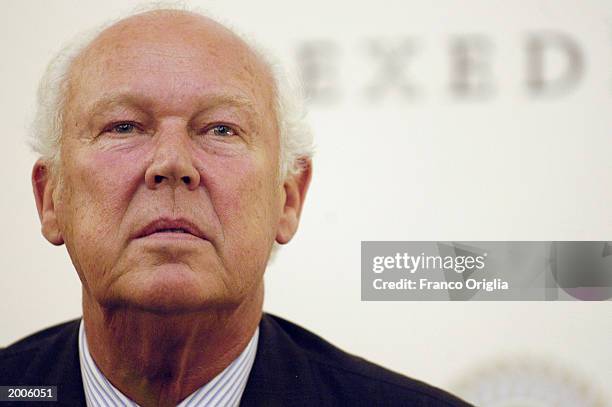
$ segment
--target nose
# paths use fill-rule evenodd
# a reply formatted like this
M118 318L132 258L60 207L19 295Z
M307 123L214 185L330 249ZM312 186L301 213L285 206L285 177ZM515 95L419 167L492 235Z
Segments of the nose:
M148 167L145 174L145 182L148 188L152 189L156 189L165 184L167 184L175 188L183 186L190 190L196 189L200 183L200 175L198 169L194 164L194 160L190 147L190 139L188 135L177 131L164 134L159 134L152 162Z

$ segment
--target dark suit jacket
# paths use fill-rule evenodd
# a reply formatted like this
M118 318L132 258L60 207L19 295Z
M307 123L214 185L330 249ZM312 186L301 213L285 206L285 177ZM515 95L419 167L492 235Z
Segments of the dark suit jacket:
M440 407L470 406L468 404L441 390L415 380L402 376L342 351L310 332L285 320L265 313L260 324L260 334L256 356L241 402L241 406L397 406ZM40 403L37 405L60 406L86 406L78 356L78 329L80 320L74 320L36 333L0 351L0 385L58 385L58 403ZM16 406L27 406L28 402L15 402ZM0 402L0 406L8 405Z

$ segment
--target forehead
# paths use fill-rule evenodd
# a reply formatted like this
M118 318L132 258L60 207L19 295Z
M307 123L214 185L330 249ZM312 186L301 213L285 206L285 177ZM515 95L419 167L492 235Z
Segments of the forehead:
M240 38L226 28L207 18L186 12L158 11L135 16L121 21L102 32L76 59L70 71L68 86L68 107L86 107L102 97L112 97L113 93L140 96L156 101L168 108L180 108L196 99L205 99L207 95L224 96L250 102L263 114L272 111L274 95L273 79L268 67Z

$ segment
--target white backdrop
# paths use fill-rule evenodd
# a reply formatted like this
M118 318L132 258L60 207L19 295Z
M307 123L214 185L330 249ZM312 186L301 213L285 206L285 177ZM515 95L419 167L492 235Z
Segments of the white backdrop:
M314 0L297 2L213 0L194 3L233 23L290 62L305 68L312 89L311 118L317 145L313 180L299 233L268 268L265 309L310 328L341 347L403 373L471 397L474 382L483 381L478 369L500 372L520 359L538 369L572 372L553 383L583 383L606 400L612 400L612 309L609 303L415 303L409 302L369 303L360 301L360 240L612 240L612 3L608 0L496 1L492 0L380 1L368 2ZM80 285L64 248L51 247L41 235L29 179L34 157L24 141L32 114L37 83L52 53L77 33L132 9L136 1L29 1L3 0L0 4L0 91L2 207L0 310L0 347L34 331L80 315ZM545 85L567 88L535 95L533 44L550 38L551 34L565 38L563 47L549 40L542 69ZM396 66L380 75L387 61L374 51L377 43L391 49L399 44L410 44L395 53ZM469 47L467 80L462 74L460 49Z

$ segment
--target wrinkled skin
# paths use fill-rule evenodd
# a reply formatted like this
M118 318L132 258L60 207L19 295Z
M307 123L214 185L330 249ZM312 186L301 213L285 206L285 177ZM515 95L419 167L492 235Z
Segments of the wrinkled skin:
M273 242L286 243L294 236L310 178L310 167L298 175L282 179L278 172L280 146L275 112L273 79L266 65L233 33L209 19L183 12L152 12L125 19L104 31L79 56L71 68L58 167L40 159L33 169L33 183L44 236L55 245L65 244L83 285L84 318L90 351L104 374L125 394L144 405L173 405L215 376L240 353L253 334L260 318L263 298L263 275Z

